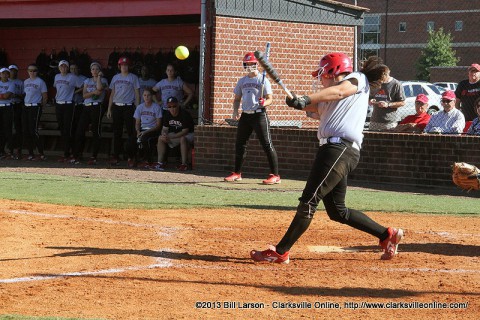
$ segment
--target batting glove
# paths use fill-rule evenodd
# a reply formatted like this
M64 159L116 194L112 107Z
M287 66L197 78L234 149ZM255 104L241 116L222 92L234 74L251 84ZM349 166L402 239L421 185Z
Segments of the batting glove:
M311 99L307 96L306 95L304 96L298 97L294 94L292 92L293 98L294 99L290 99L287 95L286 99L286 103L288 106L298 110L302 110L311 103Z
M265 98L259 98L259 105L260 107L264 107L265 100L263 99Z

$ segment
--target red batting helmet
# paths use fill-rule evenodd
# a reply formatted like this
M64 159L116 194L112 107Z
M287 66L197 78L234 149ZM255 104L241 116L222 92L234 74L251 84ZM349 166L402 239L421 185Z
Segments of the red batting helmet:
M127 57L120 57L120 59L118 61L118 65L130 65L130 59Z
M319 65L319 69L311 73L313 77L317 77L320 75L325 78L332 78L342 73L349 72L353 72L353 65L351 60L346 54L342 53L330 53L321 58Z
M244 68L246 67L246 63L258 63L258 62L253 52L249 52L244 56L243 60L243 64Z

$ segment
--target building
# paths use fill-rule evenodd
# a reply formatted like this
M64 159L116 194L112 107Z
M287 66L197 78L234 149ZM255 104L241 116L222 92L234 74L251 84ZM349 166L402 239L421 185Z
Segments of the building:
M453 68L432 70L431 82L440 81L451 81L458 82L466 77L466 67L473 63L478 63L480 54L480 33L477 16L480 12L480 0L456 0L434 1L408 0L342 0L342 2L356 5L370 9L365 15L364 24L359 30L358 42L359 58L364 59L371 55L378 55L382 57L392 70L392 75L401 80L414 80L416 73L415 64L428 40L429 30L437 30L441 28L452 36L452 47L459 59L458 68Z

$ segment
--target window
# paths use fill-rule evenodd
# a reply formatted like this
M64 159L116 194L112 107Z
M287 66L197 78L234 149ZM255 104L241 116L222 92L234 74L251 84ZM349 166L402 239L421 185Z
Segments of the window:
M380 16L376 15L371 15L369 16L365 16L364 20L364 24L361 29L360 46L360 59L365 61L369 57L373 55L379 55L380 27Z
M426 27L427 32L434 31L434 29L435 23L432 21L428 21Z
M406 32L406 28L407 28L406 22L400 22L399 25L399 32Z
M463 29L463 21L455 21L455 31L462 31Z

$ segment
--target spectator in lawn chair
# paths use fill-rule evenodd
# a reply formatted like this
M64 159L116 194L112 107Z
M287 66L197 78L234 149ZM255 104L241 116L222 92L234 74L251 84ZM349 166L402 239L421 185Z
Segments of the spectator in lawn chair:
M421 133L423 132L431 117L427 112L429 105L428 106L429 98L424 94L420 94L416 97L415 104L416 114L407 116L400 122L398 126L391 130L394 132L413 133Z
M455 101L456 99L455 92L451 90L443 92L441 102L444 109L433 114L430 119L424 131L424 132L428 133L439 134L461 134L465 126L465 118L462 112L455 107Z
M168 111L164 113L162 122L163 124L162 132L158 140L157 150L158 154L158 163L152 168L159 171L165 170L166 162L165 156L168 148L171 149L180 146L181 159L181 163L176 170L183 171L189 170L187 164L189 151L193 145L194 137L194 122L190 114L185 110L180 107L177 97L169 97L166 101Z
M137 107L134 114L136 133L137 134L136 139L129 139L127 147L128 159L128 166L132 168L136 166L147 169L154 161L151 159L152 155L152 148L157 146L158 137L159 137L162 125L162 109L157 103L153 102L153 92L150 88L143 91L143 98L144 102Z

